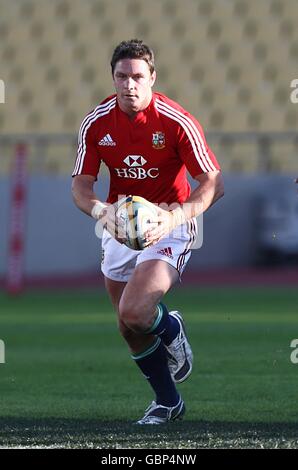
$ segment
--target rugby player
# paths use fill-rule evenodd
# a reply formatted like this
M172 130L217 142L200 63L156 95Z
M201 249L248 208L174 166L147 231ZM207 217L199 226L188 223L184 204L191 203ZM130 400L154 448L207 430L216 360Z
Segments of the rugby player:
M111 71L116 93L107 98L85 117L79 131L78 152L73 173L73 183L72 188L74 201L79 209L104 223L102 245L103 255L102 270L107 291L118 316L119 331L129 346L132 357L153 389L155 398L137 424L161 424L181 418L185 411L184 401L175 386L188 378L192 370L193 355L185 330L184 322L180 311L170 311L162 301L164 295L180 278L190 257L197 230L196 218L223 196L223 179L217 159L208 146L199 122L181 106L163 94L152 91L156 78L153 50L141 40L122 41L114 50L111 61ZM158 217L146 233L148 247L142 251L132 250L123 244L123 234L112 236L113 226L117 226L114 210L120 197L136 194L159 206ZM110 173L110 187L107 202L99 201L93 189L99 173L101 162L105 163ZM191 191L187 176L187 170L197 183L195 189Z

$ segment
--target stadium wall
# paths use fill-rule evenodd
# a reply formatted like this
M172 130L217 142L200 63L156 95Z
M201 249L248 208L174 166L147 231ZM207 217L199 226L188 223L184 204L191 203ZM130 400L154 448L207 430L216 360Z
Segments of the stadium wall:
M85 273L94 273L99 269L100 257L100 243L94 232L95 222L83 214L73 204L71 194L71 180L65 177L41 176L30 176L29 182L26 221L25 266L26 277L63 276L83 275ZM225 195L204 217L204 239L202 248L194 251L190 263L191 269L222 268L253 266L256 261L256 214L259 196L280 193L293 186L293 176L270 175L264 176L237 176L225 175ZM0 228L0 278L4 279L7 265L8 232L10 208L10 181L3 177L0 181ZM97 193L103 198L107 195L108 179L97 183Z

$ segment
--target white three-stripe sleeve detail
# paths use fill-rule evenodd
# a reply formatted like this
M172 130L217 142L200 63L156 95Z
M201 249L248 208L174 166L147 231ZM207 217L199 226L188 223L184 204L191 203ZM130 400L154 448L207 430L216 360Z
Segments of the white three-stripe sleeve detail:
M165 109L181 118L187 124L190 129L195 140L202 159L206 168L210 171L217 170L213 163L208 154L203 137L194 123L189 117L183 114L179 111L167 104L157 99L156 102L160 105Z
M193 135L197 144L201 157L205 165L209 171L217 170L213 163L209 156L205 145L204 140L201 135L198 128L197 128L192 120L187 116L183 114L179 111L167 104L159 100L155 100L166 109L173 113L177 115L182 119L187 122L191 129ZM199 138L200 144L198 141Z
M98 106L90 113L85 117L80 127L80 129L78 135L78 155L75 167L74 173L75 173L81 157L83 141L82 139L82 135L84 131L85 126L87 125L90 119L91 119L100 112L105 110L105 109L109 108L110 105L116 101L116 97L114 97L106 103Z
M80 128L78 136L78 159L76 163L76 168L78 164L81 156L82 150L83 141L82 136L83 133L86 125L88 125L90 118L91 120L94 116L110 107L111 104L116 102L116 97L114 97L106 103L98 106L90 113L86 116L81 125ZM74 169L77 170L77 168Z
M88 130L93 122L97 120L99 118L109 113L116 105L114 104L112 105L111 105L109 109L104 112L101 113L94 116L92 120L90 120L84 131L82 138L83 146L83 148L81 156L78 170L78 174L80 174L82 170L83 165L86 152L86 135Z
M177 122L182 126L186 133L191 143L194 154L200 166L205 173L209 171L207 170L205 166L203 161L202 161L200 156L192 134L191 135L191 131L185 122L178 117L178 116L171 113L162 108L157 104L156 103L156 107L159 112L167 116L171 119Z
M98 118L107 114L117 105L114 100L106 110L97 108L96 115L94 112L90 115L88 120L84 120L81 126L79 134L79 143L78 154L73 175L80 174L83 164L86 151L86 137L87 131L93 122L97 120Z
M198 129L189 117L176 110L172 107L158 100L158 106L162 106L162 109L166 110L172 115L176 116L180 119L180 123L184 122L188 129L189 129L196 144L196 148L200 155L200 159L197 158L197 154L198 153L194 152L196 157L201 165L205 170L203 171L210 171L217 170L209 156L203 139Z
M82 142L82 134L85 126L88 122L90 118L91 120L98 112L103 111L108 108L109 108L110 105L116 101L116 97L114 97L106 103L98 106L90 113L85 117L80 127L79 133L78 136L78 143L81 144Z

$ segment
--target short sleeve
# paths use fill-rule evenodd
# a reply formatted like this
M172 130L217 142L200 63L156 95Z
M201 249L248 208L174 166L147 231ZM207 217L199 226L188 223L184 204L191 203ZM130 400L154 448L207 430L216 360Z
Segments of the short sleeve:
M182 159L192 177L195 177L200 174L213 171L220 170L220 166L214 154L208 146L201 126L195 118L189 114L185 114L179 121L180 126L178 138L178 150L180 158Z
M83 121L80 128L78 136L78 145L77 156L72 176L81 175L79 174L92 175L97 179L101 161L98 150L94 129L94 125L90 124L87 116Z

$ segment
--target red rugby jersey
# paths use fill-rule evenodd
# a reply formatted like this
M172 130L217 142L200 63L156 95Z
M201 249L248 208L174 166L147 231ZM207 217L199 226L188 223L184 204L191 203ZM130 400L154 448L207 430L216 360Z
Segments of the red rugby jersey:
M187 177L187 169L193 178L202 173L221 169L215 156L208 147L200 124L194 117L175 102L160 93L154 92L150 104L145 110L140 112L132 119L120 109L115 95L110 96L85 117L80 128L78 140L78 153L74 169L73 176L81 174L92 175L97 178L102 160L110 170L110 187L108 201L112 203L118 199L118 195L127 195L131 194L141 196L154 203L159 204L163 202L170 204L174 202L183 203L188 197L190 193L190 187Z

